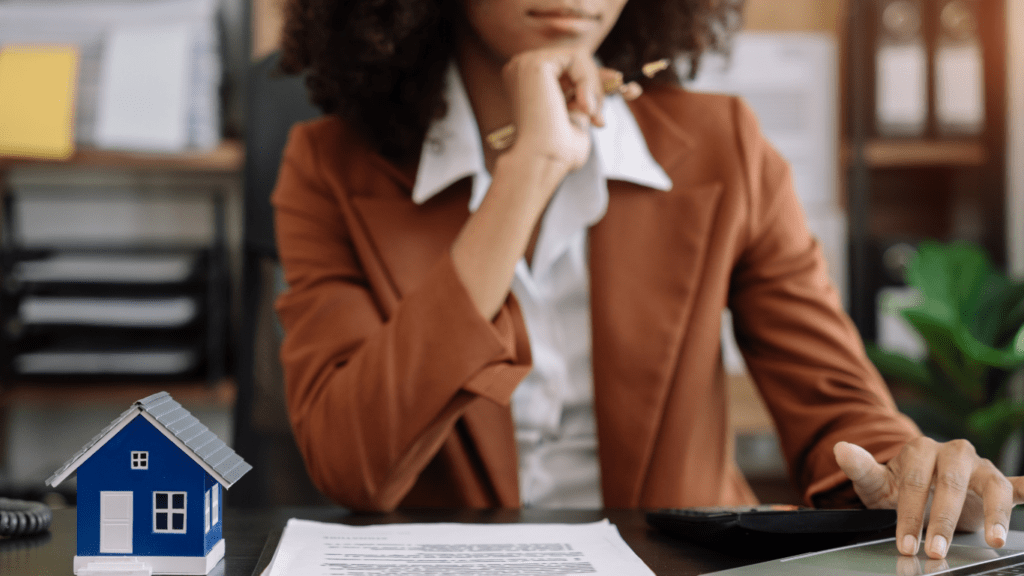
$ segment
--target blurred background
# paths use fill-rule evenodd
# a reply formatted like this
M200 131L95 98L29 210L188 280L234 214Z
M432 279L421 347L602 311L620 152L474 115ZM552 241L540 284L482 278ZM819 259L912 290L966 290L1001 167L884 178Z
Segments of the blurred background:
M282 0L0 0L0 496L44 498L55 504L74 503L74 482L47 493L42 481L134 401L165 389L256 468L225 497L231 505L322 503L306 477L285 418L277 349L281 334L270 305L283 284L276 259L269 199L288 126L317 114L306 102L300 79L274 75ZM756 111L765 132L790 163L808 221L828 260L833 281L902 408L935 438L967 436L1008 473L1020 473L1024 399L1024 2L1017 0L746 0L743 30L729 55L708 55L689 89L740 94ZM782 465L771 421L746 374L723 311L723 359L729 372L738 461L763 501L799 502Z

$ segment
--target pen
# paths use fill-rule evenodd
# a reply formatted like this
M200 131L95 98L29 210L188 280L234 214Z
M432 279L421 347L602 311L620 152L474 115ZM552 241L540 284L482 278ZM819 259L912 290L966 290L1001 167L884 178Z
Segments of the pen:
M668 68L672 61L666 57L643 65L640 72L625 79L621 74L614 78L604 81L603 89L605 94L611 94L619 90L626 85L644 78L652 78L658 73ZM487 143L493 150L503 150L509 147L514 141L516 129L512 123L492 132L486 136Z

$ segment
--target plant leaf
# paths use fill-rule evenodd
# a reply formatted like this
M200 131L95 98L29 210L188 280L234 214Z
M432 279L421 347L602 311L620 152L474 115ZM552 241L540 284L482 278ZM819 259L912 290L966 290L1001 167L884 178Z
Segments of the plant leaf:
M976 362L1008 370L1013 370L1024 365L1024 327L1021 327L1014 340L1002 349L997 349L981 342L967 331L956 331L955 336L958 340L958 345L970 359Z
M986 278L979 294L965 318L971 333L980 341L986 344L997 348L1004 345L999 339L1005 329L1005 320L1015 304L1023 298L1024 294L1018 295L1015 284L1004 276L993 271Z
M1024 282L1017 282L1010 288L1008 297L1010 308L1006 313L1004 317L1003 326L994 343L999 344L1006 340L1012 340L1012 336L1024 325Z
M865 348L869 358L879 371L885 376L896 379L919 388L928 386L931 382L931 375L924 363L895 352L885 350L874 344L867 344Z
M964 356L957 347L958 339L954 334L957 323L955 319L943 314L941 310L935 311L938 306L931 306L926 302L923 306L904 310L902 315L921 335L928 345L930 358L935 362L964 395L979 403L984 397L983 383L979 377L979 367L975 365L965 365Z
M948 360L955 366L958 352L963 354L962 368L956 372L963 376L978 375L982 367L987 366L1011 370L1024 364L1024 332L1019 332L1014 336L1014 340L1002 349L997 349L978 340L963 323L950 318L946 309L937 303L927 301L920 306L903 311L903 316L918 330L928 343L932 353L940 355L944 362ZM972 366L965 360L969 360L977 365Z
M941 410L947 419L962 419L962 415L971 410L977 404L973 399L965 395L955 386L950 385L948 379L944 378L937 367L931 368L924 362L913 359L898 353L882 349L876 345L870 344L865 347L869 358L883 375L890 380L895 380L920 393L923 398L934 404L934 410Z
M972 436L980 454L991 459L998 459L999 451L1009 436L1024 425L1024 402L1002 399L970 414L967 420L968 426L973 432Z
M942 245L933 241L924 241L917 245L917 253L908 264L906 274L908 285L918 288L926 298L947 302L951 302L949 272Z
M926 300L930 300L938 303L962 319L974 312L974 304L992 271L992 266L984 250L977 246L966 242L955 242L944 245L933 241L926 241L918 244L918 252L908 265L907 276L908 284L921 290Z

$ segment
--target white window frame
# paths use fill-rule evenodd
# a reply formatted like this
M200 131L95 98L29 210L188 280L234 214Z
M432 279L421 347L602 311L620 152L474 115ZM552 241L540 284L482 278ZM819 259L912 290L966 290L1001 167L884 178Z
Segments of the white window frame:
M204 519L204 524L205 532L208 533L211 527L211 491L205 491Z
M187 492L177 491L153 491L153 532L162 534L167 533L184 534L187 530L187 510L188 506L187 497ZM157 523L157 518L159 514L167 514L167 529L159 529ZM157 508L157 496L161 494L167 495L167 508ZM173 529L173 516L180 513L183 518L181 529ZM179 509L173 507L173 500L176 495L183 495L183 507Z
M220 514L220 484L214 484L212 491L212 504L211 523L211 527L216 525L218 523Z
M148 470L149 456L149 451L131 451L131 470Z

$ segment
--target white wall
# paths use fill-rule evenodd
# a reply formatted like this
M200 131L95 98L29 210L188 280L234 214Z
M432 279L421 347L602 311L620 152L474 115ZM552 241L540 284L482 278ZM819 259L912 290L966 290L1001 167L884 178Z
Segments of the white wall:
M1008 122L1009 126L1007 163L1008 169L1007 229L1008 257L1011 272L1018 277L1024 278L1024 0L1006 0L1008 34L1009 38L1008 83L1009 90Z

